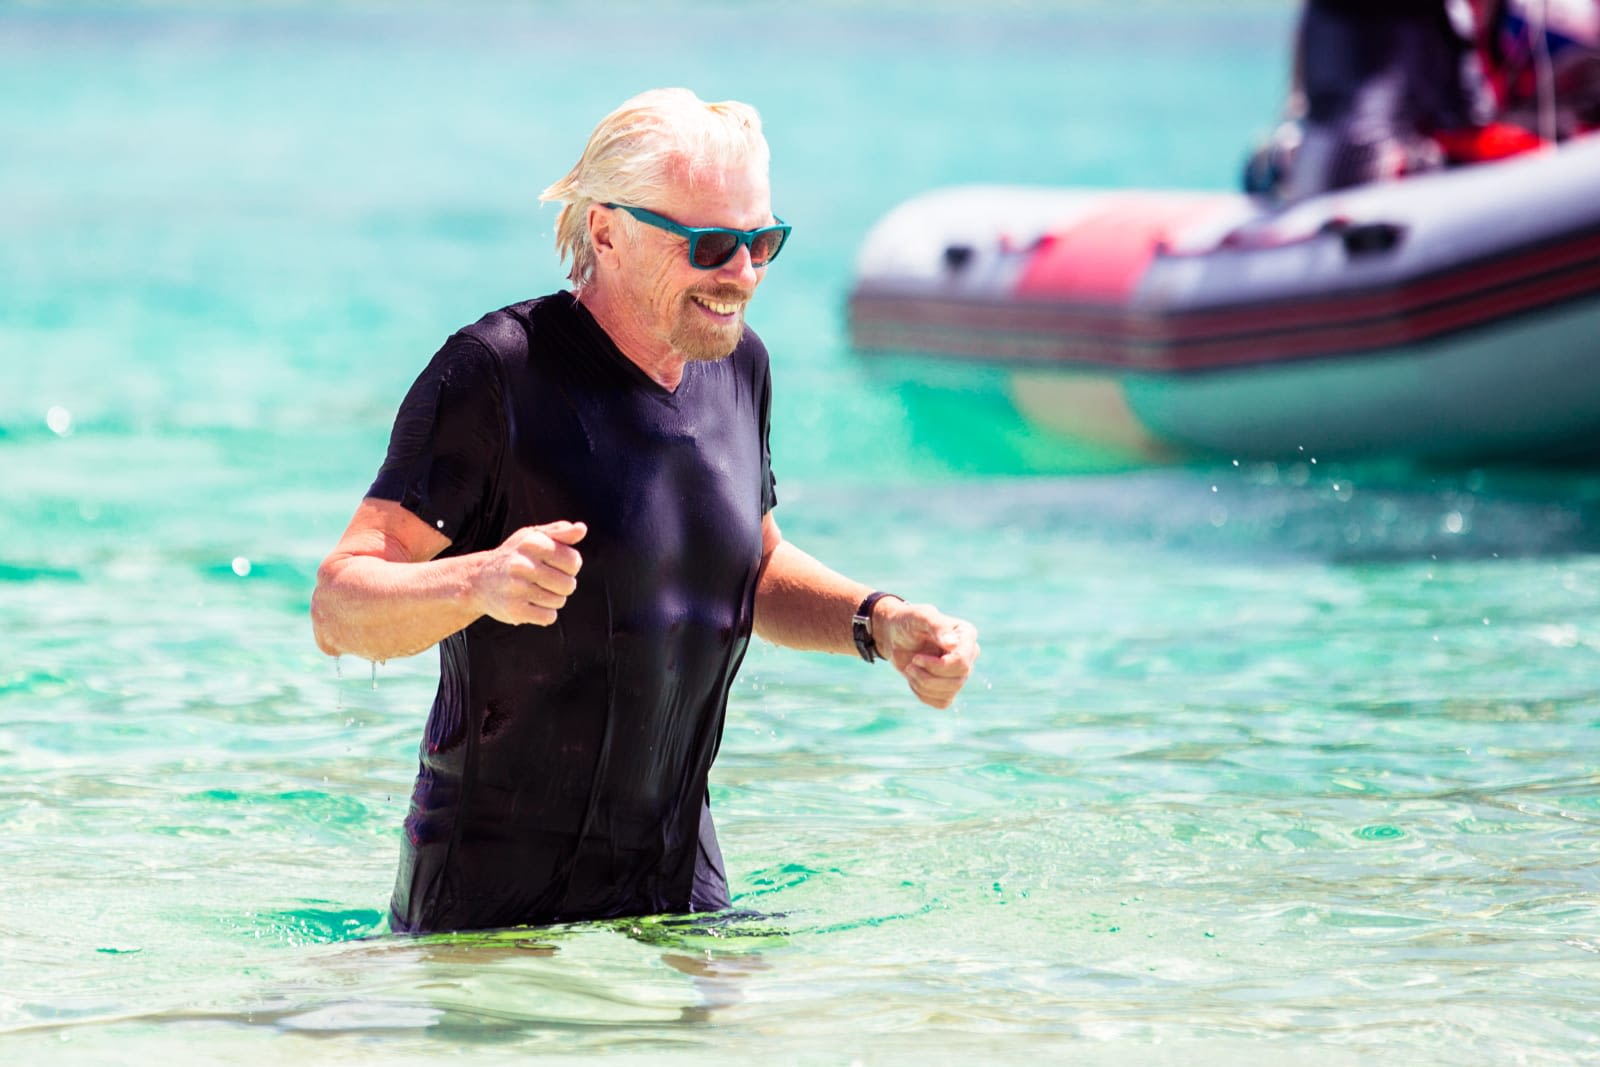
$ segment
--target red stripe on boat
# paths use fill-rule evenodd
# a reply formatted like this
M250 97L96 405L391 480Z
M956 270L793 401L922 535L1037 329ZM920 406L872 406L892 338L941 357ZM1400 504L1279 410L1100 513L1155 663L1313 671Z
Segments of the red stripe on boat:
M1186 196L1169 194L1110 198L1083 220L1042 238L1027 265L1014 292L1023 299L1041 298L1059 301L1124 301L1133 293L1159 247L1169 243L1172 233L1181 226L1188 226L1219 206L1233 203L1230 198L1207 195Z
M1419 278L1408 284L1305 299L1190 311L1131 314L1115 306L1053 306L1040 298L1012 303L855 295L850 303L855 342L866 348L919 350L1019 362L1054 363L1182 372L1331 355L1352 355L1425 342L1569 303L1600 297L1600 229Z

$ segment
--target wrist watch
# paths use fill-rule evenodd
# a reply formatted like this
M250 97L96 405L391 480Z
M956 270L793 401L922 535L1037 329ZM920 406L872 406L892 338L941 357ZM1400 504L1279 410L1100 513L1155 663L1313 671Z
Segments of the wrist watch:
M896 594L883 591L874 591L867 596L857 608L852 619L852 635L855 646L862 659L869 663L884 658L878 649L870 629L873 608L880 598L890 596L904 600Z

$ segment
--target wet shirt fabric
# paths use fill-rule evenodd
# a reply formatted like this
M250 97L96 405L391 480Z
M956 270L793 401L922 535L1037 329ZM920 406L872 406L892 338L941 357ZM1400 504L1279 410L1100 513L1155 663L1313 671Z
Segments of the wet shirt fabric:
M512 626L484 617L440 643L440 683L422 745L390 918L398 931L476 929L727 907L727 888L708 805L707 778L720 741L728 694L751 635L763 516L775 503L768 445L770 383L766 349L751 330L726 360L688 363L678 389L668 392L629 361L572 295L565 292L501 309L451 337L411 387L396 420L387 457L368 496L397 502L451 539L444 557L494 548L521 527L565 519L587 523L576 590L551 626Z

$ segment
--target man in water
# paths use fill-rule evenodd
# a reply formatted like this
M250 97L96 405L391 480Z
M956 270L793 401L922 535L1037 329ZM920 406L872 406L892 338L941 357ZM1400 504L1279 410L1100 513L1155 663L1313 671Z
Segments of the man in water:
M708 805L707 777L720 740L728 694L752 632L789 647L888 659L925 704L948 707L968 677L979 650L972 625L840 576L784 539L770 511L776 502L768 448L770 385L766 348L744 321L744 310L790 231L771 211L767 147L756 111L738 102L707 104L685 90L656 90L631 99L599 123L576 167L541 197L561 204L556 247L571 263L572 289L504 308L451 336L403 400L384 463L346 532L319 570L311 617L322 651L382 660L440 645L441 677L424 738L390 918L395 930L416 932L551 923L626 915L712 911L729 906L728 887Z

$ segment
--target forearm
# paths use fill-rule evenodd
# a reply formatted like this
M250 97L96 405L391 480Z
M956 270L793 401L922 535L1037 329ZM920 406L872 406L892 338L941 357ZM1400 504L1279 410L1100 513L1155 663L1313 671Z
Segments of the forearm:
M849 654L856 651L852 623L855 612L872 588L842 576L785 541L770 514L763 525L763 564L755 595L755 631L765 639L797 649ZM867 635L879 656L888 660L904 676L917 698L932 707L948 707L967 680L978 653L975 628L959 619L947 616L930 604L909 604L895 596L884 596L873 605Z
M765 640L800 650L855 654L850 622L856 608L872 588L847 578L785 541L778 544L770 555L756 588L755 631Z
M313 629L318 646L329 655L351 654L377 661L417 654L475 621L484 614L473 593L474 555L418 563L405 563L368 556L331 557L319 570L312 602Z

